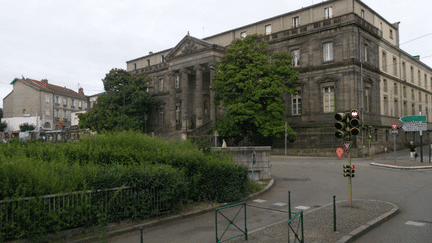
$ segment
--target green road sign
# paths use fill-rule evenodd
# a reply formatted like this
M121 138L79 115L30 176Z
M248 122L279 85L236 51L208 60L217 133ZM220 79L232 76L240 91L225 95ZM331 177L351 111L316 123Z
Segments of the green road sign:
M426 116L421 115L418 115L414 116L404 116L399 119L402 122L425 122L427 121Z

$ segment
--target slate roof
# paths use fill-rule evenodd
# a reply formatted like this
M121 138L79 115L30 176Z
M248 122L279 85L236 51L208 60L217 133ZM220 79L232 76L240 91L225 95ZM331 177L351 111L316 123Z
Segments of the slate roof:
M36 89L54 93L59 94L76 97L81 98L86 98L86 96L82 94L80 94L72 90L65 87L61 87L56 85L51 84L47 82L39 81L27 78L19 79L21 78L15 78L11 84L18 81L22 82L27 85L31 87Z

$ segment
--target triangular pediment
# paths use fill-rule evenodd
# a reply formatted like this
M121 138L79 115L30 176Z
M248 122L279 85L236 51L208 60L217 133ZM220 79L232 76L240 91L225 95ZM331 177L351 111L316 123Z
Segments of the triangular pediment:
M174 58L181 57L196 53L202 52L208 50L214 50L214 49L223 51L225 48L223 47L210 42L206 41L187 35L165 56L166 60L172 59Z

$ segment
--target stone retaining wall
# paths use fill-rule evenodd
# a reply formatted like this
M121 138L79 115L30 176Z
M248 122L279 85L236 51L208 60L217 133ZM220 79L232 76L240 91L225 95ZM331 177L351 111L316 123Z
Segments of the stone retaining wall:
M256 181L256 180L271 179L271 146L260 146L258 147L227 147L223 148L221 147L211 148L215 151L219 151L224 152L231 153L235 162L241 165L245 166L249 168L249 177ZM255 158L255 163L252 163L252 155L254 151L256 154ZM254 174L252 178L252 170Z

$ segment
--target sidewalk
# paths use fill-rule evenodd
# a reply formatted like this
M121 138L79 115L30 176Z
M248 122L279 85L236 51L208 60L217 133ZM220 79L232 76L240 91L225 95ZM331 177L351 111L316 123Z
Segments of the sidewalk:
M348 201L342 201L336 202L336 226L337 231L334 231L333 214L333 203L327 205L317 209L306 211L304 214L304 242L313 243L320 243L335 242L340 243L347 242L351 242L396 214L399 209L395 204L372 200L353 200L353 208L349 207ZM268 243L287 242L288 230L287 220L283 220L267 227L248 232L248 241L244 241L244 237L229 241L231 243L247 242L250 243ZM296 218L290 226L296 231L300 221ZM290 241L295 242L294 234L290 230ZM301 229L299 227L298 234L300 235Z
M396 152L396 159L392 151L388 153L376 155L371 158L367 158L372 161L369 165L398 169L432 169L432 163L429 163L429 150L428 146L423 146L423 162L421 162L420 153L420 148L417 149L417 153L420 155L412 162L408 150L401 150Z

